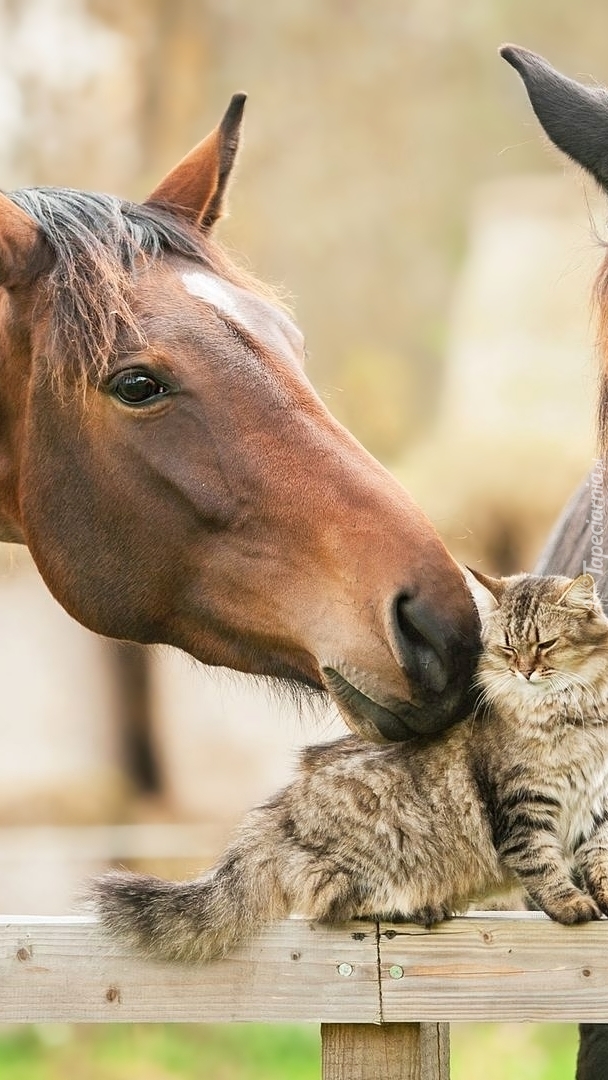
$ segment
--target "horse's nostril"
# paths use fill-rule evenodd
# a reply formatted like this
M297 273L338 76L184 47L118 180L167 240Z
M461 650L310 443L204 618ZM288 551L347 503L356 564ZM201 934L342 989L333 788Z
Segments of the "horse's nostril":
M405 670L415 686L419 686L423 690L441 693L446 689L449 677L444 634L437 618L415 595L399 594L393 605L392 630L393 651L398 662Z
M412 617L414 609L414 598L404 595L398 599L396 608L397 624L399 630L401 634L407 641L410 645L428 644L424 635L416 624Z

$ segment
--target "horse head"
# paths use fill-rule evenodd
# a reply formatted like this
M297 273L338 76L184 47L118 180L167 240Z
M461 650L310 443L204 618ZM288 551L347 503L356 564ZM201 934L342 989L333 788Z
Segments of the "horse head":
M370 738L404 739L409 731L434 732L464 714L478 643L478 618L462 575L423 513L391 475L332 417L303 373L303 336L275 296L233 265L211 234L222 210L238 143L244 97L235 96L219 126L168 174L142 205L67 189L23 189L0 198L0 538L27 544L46 583L62 605L84 625L106 636L178 646L203 662L274 677L330 692L350 726Z

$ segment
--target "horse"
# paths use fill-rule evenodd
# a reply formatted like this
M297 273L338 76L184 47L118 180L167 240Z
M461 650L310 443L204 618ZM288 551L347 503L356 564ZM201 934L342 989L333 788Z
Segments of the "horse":
M596 290L599 312L599 348L601 364L598 409L598 424L601 453L590 474L567 505L550 538L537 566L536 573L575 575L585 571L593 574L605 607L608 611L608 579L604 572L605 560L608 556L605 503L606 493L606 467L608 463L608 255L606 255L597 280ZM602 88L585 86L559 73L543 58L525 49L508 45L500 49L502 57L517 70L523 81L536 116L552 142L592 176L604 191L608 193L608 92ZM608 1025L581 1025L576 1080L604 1080L608 1075Z
M0 194L0 540L27 545L47 586L72 617L99 634L132 642L170 644L209 664L263 676L329 695L350 727L367 739L404 740L410 732L437 732L466 714L479 638L478 618L462 574L422 511L394 478L332 417L303 372L304 336L274 294L233 263L212 233L223 211L239 143L245 95L236 94L218 126L164 177L142 204L73 189L33 188Z

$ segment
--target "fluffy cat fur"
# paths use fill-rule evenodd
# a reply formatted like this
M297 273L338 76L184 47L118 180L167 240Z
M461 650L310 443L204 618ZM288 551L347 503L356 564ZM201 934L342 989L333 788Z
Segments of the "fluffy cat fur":
M126 873L110 873L93 883L93 895L106 927L150 956L196 962L218 957L271 921L295 912L323 921L342 922L357 916L381 916L432 924L518 881L545 913L561 923L582 923L608 913L608 638L608 626L589 574L576 578L519 576L497 580L478 575L473 583L481 613L483 647L477 675L480 697L475 715L447 732L398 744L371 745L354 736L304 750L294 782L246 817L234 841L213 869L199 879L180 884Z

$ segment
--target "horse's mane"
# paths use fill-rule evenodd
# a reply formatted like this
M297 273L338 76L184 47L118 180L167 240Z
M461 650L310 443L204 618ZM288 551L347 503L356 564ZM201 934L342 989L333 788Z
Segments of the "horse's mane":
M49 305L52 333L48 359L52 376L60 386L65 383L66 367L79 379L98 381L103 380L119 334L125 331L130 338L144 344L143 334L131 306L134 272L143 259L159 259L167 252L184 256L237 284L264 292L263 288L243 271L234 266L222 249L186 218L175 214L167 207L155 204L137 204L105 194L84 192L67 188L23 188L7 195L37 223L53 254L53 265L46 276L44 298Z
M597 278L595 287L594 302L599 317L598 340L600 367L597 423L600 448L604 458L608 458L608 252L607 252Z

